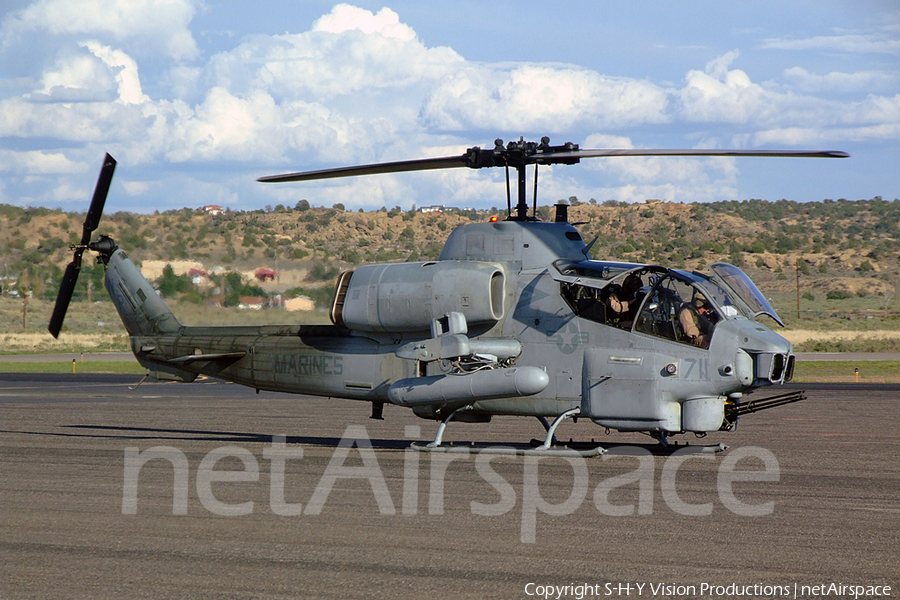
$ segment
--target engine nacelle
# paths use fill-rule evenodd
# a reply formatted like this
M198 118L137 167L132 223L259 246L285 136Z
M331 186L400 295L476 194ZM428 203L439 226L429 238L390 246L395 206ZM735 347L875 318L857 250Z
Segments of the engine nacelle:
M427 331L431 329L432 320L452 312L462 313L469 324L495 323L504 317L505 275L500 265L484 262L446 260L435 262L400 263L361 266L341 276L331 313L335 324L362 331Z

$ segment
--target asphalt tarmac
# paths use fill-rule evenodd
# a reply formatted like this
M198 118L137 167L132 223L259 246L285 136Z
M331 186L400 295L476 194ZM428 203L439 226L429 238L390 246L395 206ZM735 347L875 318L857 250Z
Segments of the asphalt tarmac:
M383 421L369 419L369 405L359 402L264 393L214 381L191 384L147 383L130 392L135 376L2 374L0 378L0 598L646 598L883 597L900 595L900 385L806 385L806 401L742 417L737 431L687 438L691 445L726 443L728 451L712 454L648 453L647 438L636 434L610 434L585 420L560 426L559 438L627 445L599 458L492 457L475 453L430 454L408 449L411 440L429 441L437 427L398 407L386 406ZM444 439L463 449L469 439L510 445L543 435L537 420L498 417L490 424L451 423Z

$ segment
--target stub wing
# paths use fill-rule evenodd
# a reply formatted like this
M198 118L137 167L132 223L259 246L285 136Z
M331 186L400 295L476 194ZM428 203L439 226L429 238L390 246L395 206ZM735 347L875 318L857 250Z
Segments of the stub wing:
M168 360L167 362L178 364L188 364L200 361L223 363L226 366L244 357L247 352L241 352L221 353L195 354L178 357Z

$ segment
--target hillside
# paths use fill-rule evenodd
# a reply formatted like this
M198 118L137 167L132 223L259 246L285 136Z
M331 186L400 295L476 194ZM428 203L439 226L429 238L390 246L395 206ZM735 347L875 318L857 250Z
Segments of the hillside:
M648 262L696 270L720 259L743 267L771 298L784 318L797 320L797 272L800 276L801 314L804 327L832 320L894 320L900 309L896 298L900 257L900 200L827 201L815 203L751 201L702 204L583 202L571 197L569 215L587 241L598 238L592 249L593 258ZM361 263L435 259L453 227L506 212L448 210L442 213L403 212L399 207L368 212L347 212L340 208L309 207L303 201L294 208L280 206L266 210L212 214L189 208L148 215L121 212L105 215L97 232L112 235L153 281L162 276L165 265L170 264L176 277L192 268L210 274L199 287L172 280L168 295L201 304L218 292L226 272L240 273L249 291L310 296L320 304L327 303L334 276L342 269ZM40 208L22 208L0 205L0 270L5 298L27 287L37 299L53 301L64 266L72 259L68 244L79 239L84 215ZM75 299L103 300L102 270L86 261ZM279 272L275 281L260 282L252 276L262 266ZM551 207L538 207L544 219L551 219ZM4 331L16 325L3 322Z

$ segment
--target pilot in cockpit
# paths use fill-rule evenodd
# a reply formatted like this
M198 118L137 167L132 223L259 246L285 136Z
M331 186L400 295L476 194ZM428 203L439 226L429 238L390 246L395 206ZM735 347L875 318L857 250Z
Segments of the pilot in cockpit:
M708 348L714 325L718 319L716 313L712 311L709 302L702 294L696 293L691 302L685 303L678 315L679 324L686 338L691 344L704 348Z

